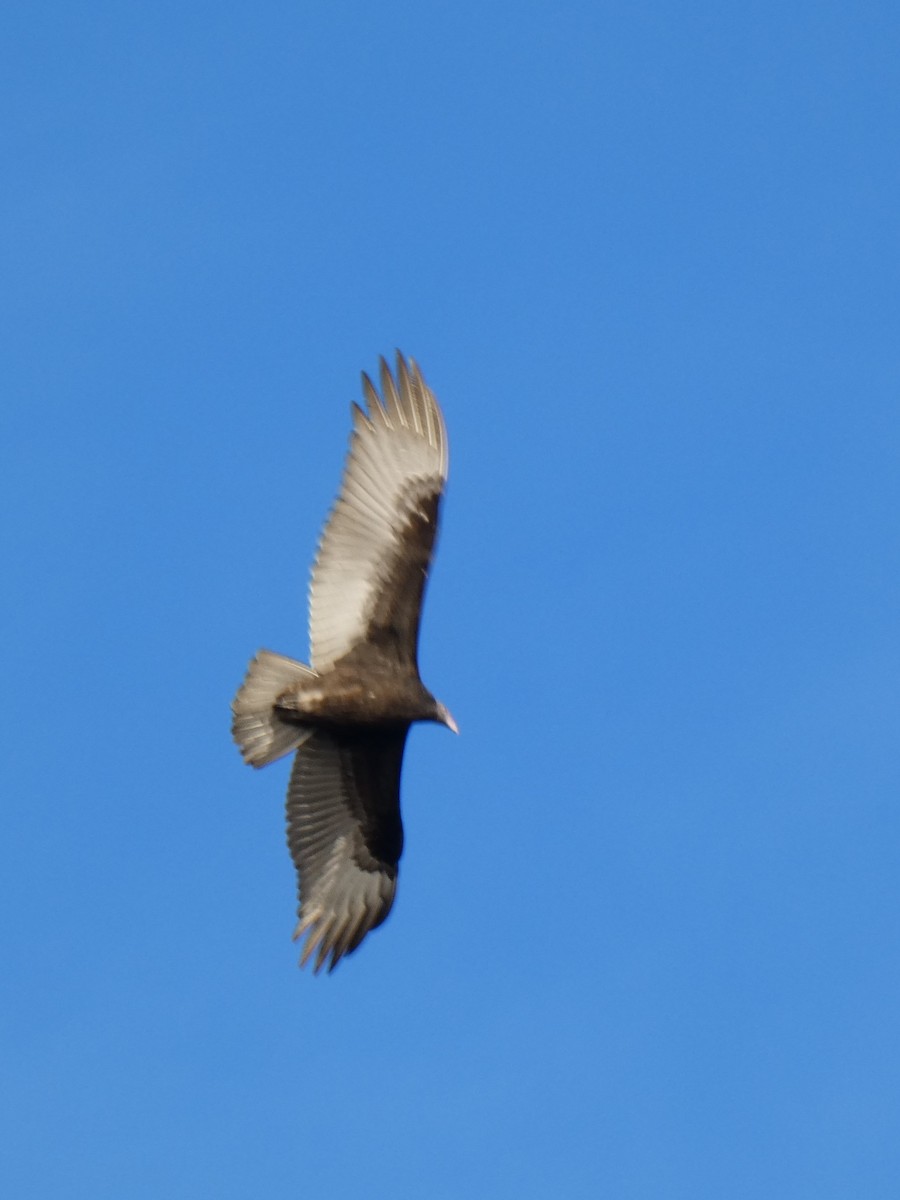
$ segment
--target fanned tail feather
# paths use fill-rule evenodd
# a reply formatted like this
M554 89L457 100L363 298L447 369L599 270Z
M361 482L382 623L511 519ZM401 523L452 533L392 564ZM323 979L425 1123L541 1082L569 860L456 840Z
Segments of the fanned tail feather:
M286 721L275 712L274 705L280 696L303 680L315 677L315 672L300 662L267 650L260 650L250 664L247 674L232 703L232 733L245 761L256 768L267 765L300 746L310 734L310 730Z

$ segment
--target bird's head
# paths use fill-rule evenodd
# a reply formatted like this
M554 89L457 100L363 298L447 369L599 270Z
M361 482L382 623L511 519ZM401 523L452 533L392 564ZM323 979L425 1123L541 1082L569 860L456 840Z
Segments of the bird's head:
M457 734L460 733L458 727L452 715L446 707L442 703L435 701L435 713L434 720L439 723L443 724L453 732Z

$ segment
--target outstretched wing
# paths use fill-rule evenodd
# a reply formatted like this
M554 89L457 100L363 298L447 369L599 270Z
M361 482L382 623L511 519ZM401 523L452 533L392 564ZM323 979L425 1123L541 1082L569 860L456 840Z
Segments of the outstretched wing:
M335 733L316 730L298 751L290 779L287 802L287 840L299 876L300 918L294 938L307 934L301 966L315 953L316 973L331 955L329 970L360 944L368 932L385 920L393 902L403 837L399 803L399 780L407 729L394 732L354 731Z
M381 398L366 375L362 378L368 413L354 405L354 428L340 494L325 526L313 571L310 589L310 654L312 667L321 673L362 642L373 643L392 662L415 667L420 610L437 528L440 501L448 470L447 436L440 408L413 360L408 365L398 351L395 381L385 361L381 359Z

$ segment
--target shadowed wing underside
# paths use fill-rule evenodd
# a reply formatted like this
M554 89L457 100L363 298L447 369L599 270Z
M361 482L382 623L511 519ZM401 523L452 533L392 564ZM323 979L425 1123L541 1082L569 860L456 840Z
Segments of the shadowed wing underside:
M385 361L381 359L381 399L367 376L362 376L368 411L354 407L354 429L340 493L323 532L310 586L310 634L311 666L321 673L364 641L393 661L414 668L421 604L435 538L441 494L446 480L448 463L446 431L440 409L414 361L408 363L398 353L395 383Z
M317 973L330 957L329 971L387 916L394 899L398 864L403 842L399 802L399 779L407 731L361 730L341 732L339 736L317 729L297 753L290 780L287 801L287 840L299 876L300 918L294 938L307 934L301 966L314 954Z

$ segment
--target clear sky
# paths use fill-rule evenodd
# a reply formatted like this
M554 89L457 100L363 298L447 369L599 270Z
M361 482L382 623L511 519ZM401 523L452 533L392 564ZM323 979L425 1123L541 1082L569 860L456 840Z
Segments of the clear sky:
M368 1198L895 1200L900 1176L900 627L900 74L900 9L884 2L397 3L34 3L6 6L0 39L3 128L2 249L3 775L2 1195L26 1200ZM450 487L423 627L422 675L462 728L413 731L402 784L407 840L394 914L332 977L296 969L294 874L283 839L286 762L254 774L229 741L229 701L259 645L305 658L308 566L340 475L359 375L397 347L416 357L445 408L451 443Z

